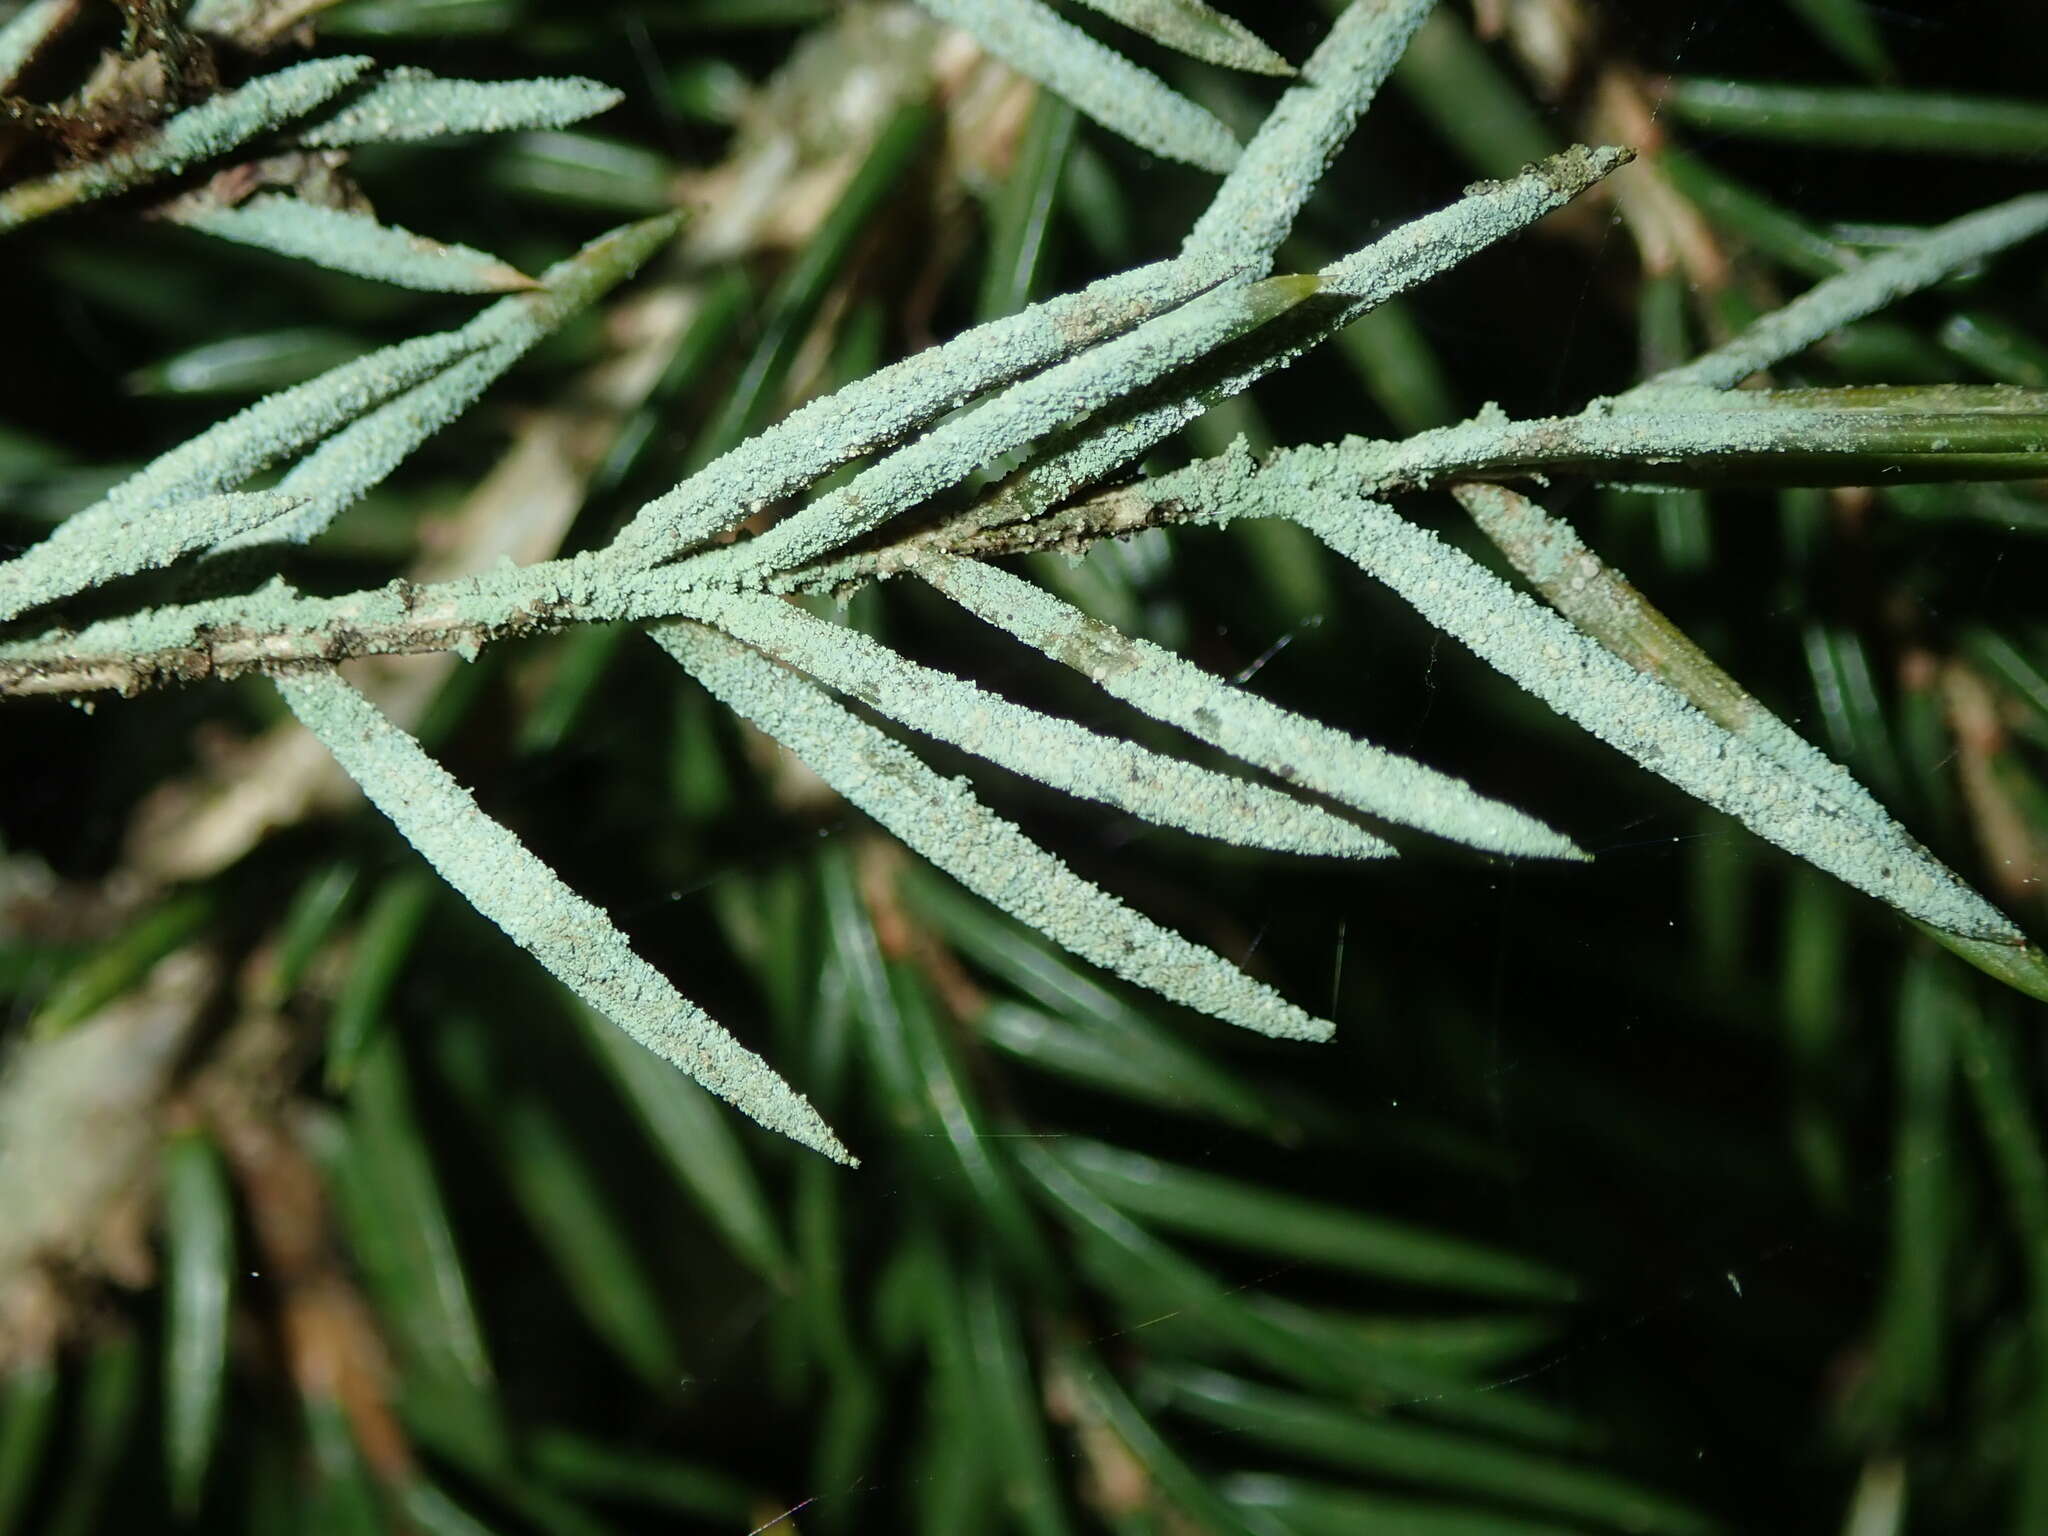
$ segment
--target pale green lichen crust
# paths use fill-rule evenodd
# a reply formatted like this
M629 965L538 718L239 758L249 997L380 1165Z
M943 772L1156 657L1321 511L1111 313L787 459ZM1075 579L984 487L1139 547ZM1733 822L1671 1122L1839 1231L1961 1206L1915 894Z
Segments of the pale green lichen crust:
M764 1126L846 1164L855 1161L805 1099L645 962L601 910L574 892L508 829L482 811L465 788L338 674L323 668L278 678L278 687L296 717L323 742L365 793L451 886L566 985L637 1040Z
M259 77L168 119L153 137L125 156L130 165L152 172L175 172L220 155L269 130L302 117L340 92L374 66L365 55L306 61Z
M1629 149L1574 147L1509 180L1478 186L1457 204L1419 218L1322 270L1320 301L1279 322L1273 344L1248 362L1234 359L1210 368L1193 368L1068 431L1004 489L1006 517L1032 517L1085 487L1104 481L1220 401L1238 393L1329 338L1379 304L1458 264L1470 255L1528 226L1634 159Z
M60 534L82 554L97 539L110 561L122 558L118 547L139 515L224 492L271 464L341 432L316 471L303 465L286 478L296 493L312 499L290 531L269 529L268 537L309 537L402 459L405 452L447 421L522 353L576 311L631 273L680 226L673 214L612 230L541 275L539 288L499 300L459 329L417 338L382 349L263 400L154 460L62 524Z
M1391 0L1387 3L1352 4L1339 15L1294 82L1269 114L1182 245L1182 259L1199 263L1216 263L1261 276L1323 173L1367 109L1435 0Z
M970 612L1088 677L1105 692L1292 784L1323 794L1367 813L1481 849L1516 856L1585 858L1573 841L1512 807L1479 794L1464 782L1353 738L1240 689L1155 645L1124 635L1028 582L980 562L933 554L919 559L914 572Z
M908 508L929 500L999 458L1049 434L1065 422L1095 410L1273 320L1317 291L1316 278L1285 276L1238 288L1213 290L1110 341L1013 386L961 417L948 421L749 542L696 557L689 567L698 581L754 584L766 572L802 565L876 527Z
M751 594L708 593L688 598L684 610L909 727L1072 795L1096 800L1151 821L1233 844L1318 856L1383 857L1393 852L1385 842L1321 809L1261 785L1233 778L1034 711L942 672L909 661L857 631L819 620L780 598Z
M300 129L293 137L305 147L332 148L375 142L414 141L461 133L486 133L562 127L609 109L623 99L621 91L582 77L542 78L492 82L440 78L423 69L401 68L390 70L331 114Z
M0 622L110 580L171 564L182 556L223 539L270 526L302 505L305 498L280 488L272 491L203 497L140 514L109 539L96 529L76 534L69 523L13 561L0 564Z
M972 35L988 51L1053 90L1086 115L1150 152L1220 173L1229 170L1240 152L1237 140L1220 121L1151 74L1071 25L1038 0L919 0L927 10Z
M1522 495L1497 485L1472 484L1453 487L1453 494L1521 573L1567 618L1617 657L1666 683L1715 721L1839 803L1874 829L1904 836L1874 798L1843 769L1802 738L1716 664L1621 574L1586 546L1571 525Z
M1426 487L1445 477L1489 477L1563 471L1632 484L1695 483L1749 467L1769 467L1778 483L1840 483L1844 469L1896 470L1920 457L1972 453L1979 468L2000 475L2033 475L2048 458L2048 440L2023 413L1892 413L1870 409L1817 409L1783 402L1775 392L1716 390L1682 387L1596 403L1575 417L1512 421L1492 406L1465 422L1416 434L1397 443L1348 438L1340 447L1282 450L1267 467L1342 462L1352 485L1368 491Z
M222 549L265 543L306 543L324 531L335 517L383 480L426 439L457 418L528 349L528 341L517 339L493 344L460 359L441 372L366 413L322 442L279 481L278 489L299 494L306 503L291 516L223 543Z
M21 183L0 194L0 231L82 201L110 194L216 157L269 130L293 121L327 101L373 66L368 57L348 56L304 62L259 77L174 116L134 146L35 181Z
M0 25L0 90L9 89L28 62L68 19L76 0L31 0Z
M1896 826L1873 827L1839 797L1785 768L1759 749L1717 725L1665 684L1633 668L1460 553L1378 504L1335 493L1303 494L1279 479L1260 494L1408 601L1420 614L1563 715L1704 802L1725 811L1768 840L1907 914L1944 931L1991 942L2023 945L2024 937L2007 918L1926 854Z
M2048 230L2048 194L2036 193L1966 215L1824 281L1791 302L1767 314L1725 344L1689 362L1658 375L1619 398L1635 402L1664 389L1682 387L1726 388L1803 350L1851 322L1928 287L1959 270Z
M1199 0L1079 0L1084 4L1169 47L1220 66L1257 73L1284 76L1294 74L1293 66L1244 25Z
M1475 184L1459 202L1409 222L1382 239L1322 269L1321 275L1328 290L1374 305L1516 233L1633 161L1635 151L1617 146L1573 146L1505 180Z
M808 404L642 508L618 542L662 557L683 553L795 493L840 465L893 442L990 389L1000 388L1151 320L1232 274L1252 278L1269 263L1316 179L1301 163L1308 156L1319 170L1348 135L1394 61L1428 0L1404 0L1394 7L1354 6L1346 11L1224 181L1178 259L1120 273L979 327Z
M890 365L825 398L813 401L729 452L639 510L615 546L661 558L682 553L792 495L839 466L901 438L992 388L1007 385L1181 304L1214 282L1191 265L1163 262L1140 267L970 330L937 347Z
M66 521L65 529L113 529L137 510L219 492L323 438L376 405L423 381L485 343L466 328L414 338L386 347L257 402L157 458Z
M781 743L834 788L923 857L999 908L1090 962L1186 1006L1255 1032L1286 1039L1327 1040L1334 1027L1305 1013L1217 956L1144 917L1083 879L978 800L964 780L942 778L894 740L824 696L816 686L716 630L686 621L654 626L651 635L727 706Z
M1222 186L1178 259L1133 270L979 327L806 406L640 509L617 545L658 559L682 554L797 492L839 465L892 442L990 389L1006 386L1159 317L1220 280L1253 274L1268 263L1314 183L1314 175L1287 169L1307 155L1320 167L1346 138L1428 5L1416 0L1386 6L1355 6L1346 11ZM1385 261L1372 303L1399 285L1416 284L1482 245L1521 227L1626 161L1627 151L1579 149L1367 248ZM1367 304L1351 305L1256 369L1136 417L1075 430L1085 439L1076 450L1060 450L1030 484L1033 505L1049 505L1079 486L1100 479L1201 413L1213 399L1242 389L1362 314ZM1439 238L1446 219L1463 229L1465 244Z
M249 671L372 655L457 649L468 651L486 640L575 624L664 618L681 610L692 590L671 572L622 569L589 551L565 559L496 569L427 586L403 580L330 597L305 596L275 579L255 591L137 611L101 620L74 631L61 628L25 638L0 640L0 682L14 692L64 692L104 688L128 693L164 680L235 676ZM289 512L262 542L283 538L296 519Z
M179 224L213 236L362 277L422 291L490 293L531 289L534 280L497 258L464 245L438 242L353 211L319 206L291 196L270 193L233 206L213 205L180 210L173 216Z

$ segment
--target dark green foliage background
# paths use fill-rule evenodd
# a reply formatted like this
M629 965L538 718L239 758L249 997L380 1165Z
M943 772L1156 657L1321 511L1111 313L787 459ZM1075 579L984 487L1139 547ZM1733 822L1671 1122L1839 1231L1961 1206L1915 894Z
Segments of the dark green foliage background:
M873 937L852 873L874 831L842 806L794 811L770 793L739 735L648 646L620 648L558 747L517 749L540 644L484 657L434 750L682 987L813 1096L866 1166L848 1173L730 1120L789 1262L767 1279L731 1246L655 1150L564 997L491 929L437 886L408 923L356 940L356 975L392 948L370 1056L347 1092L325 1088L315 1050L336 1003L310 986L288 1006L308 1045L303 1091L384 1201L405 1148L428 1157L488 1342L496 1384L451 1406L408 1345L407 1294L376 1271L374 1221L343 1224L348 1257L394 1350L420 1485L380 1488L280 1371L265 1277L244 1275L223 1442L198 1529L465 1531L426 1484L494 1531L743 1531L802 1503L786 1527L820 1531L1206 1530L1135 1440L1138 1494L1107 1499L1091 1478L1112 1460L1078 1379L1104 1367L1184 1464L1260 1532L1838 1529L1858 1488L1904 1487L1904 1530L2027 1532L2048 1516L2048 1288L2014 1173L2039 1161L2042 1014L1546 714L1347 568L1258 534L1191 532L1093 554L1085 571L1110 616L1288 704L1454 771L1565 829L1599 856L1590 866L1510 866L1406 839L1402 861L1335 868L1200 846L981 772L989 796L1086 873L1338 1022L1334 1046L1278 1047L1114 988L905 862L902 896L920 931L995 1000L1131 1055L1129 1028L1191 1053L1176 1112L1018 1054L939 1005L928 948L894 956L883 990L858 983ZM1907 654L1979 656L1989 635L2048 672L2039 487L2018 487L1990 518L1956 487L1846 515L1805 492L1620 497L1560 484L1548 500L1744 682L1847 764L1966 877L1986 879L1937 697L1899 682ZM362 348L456 322L469 305L300 270L110 209L53 221L0 244L3 337L0 541L22 547L108 475L186 437L240 401L136 392L136 372L219 336L317 325ZM1488 253L1418 295L1409 309L1454 411L1562 412L1640 378L1642 274L1618 224L1592 242L1533 236ZM630 93L592 132L682 165L714 162L726 130L675 105L675 81L714 59L761 79L828 5L511 1L473 33L321 41L457 75L590 74ZM1472 1243L1570 1278L1572 1300L1498 1297L1313 1262L1255 1224L1202 1233L1202 1201L1140 1225L1215 1277L1214 1298L1194 1301L1127 1256L1090 1267L1105 1238L1032 1173L1087 1140ZM0 838L81 883L109 875L137 800L189 761L202 724L267 722L276 704L254 683L100 705L9 701L0 746ZM111 1296L61 1366L18 1530L168 1526L158 1406L159 1296ZM1673 124L1678 143L1817 226L1929 224L2039 186L2044 162L1772 143ZM498 143L362 155L357 171L387 218L533 266L644 207L580 205L505 188ZM553 341L290 574L311 590L381 583L404 558L409 523L489 468L521 402L550 402L599 347L596 321ZM1857 78L1776 0L1608 1L1601 54L1655 73L1840 85ZM2048 291L2036 246L1821 347L1785 376L1812 383L1987 378L1940 337L1959 307L2048 342ZM1475 175L1415 91L1390 89L1309 211L1296 267L1445 201ZM340 939L417 861L365 813L285 834L212 883L207 934L230 957L264 940L315 869L353 870ZM2038 100L2048 19L2027 5L1924 1L1871 8L1911 87ZM1210 185L1082 127L1076 143L1114 192L1109 230L1057 203L1035 293L1171 251ZM1105 702L916 594L884 592L854 610L908 652L1088 722L1134 728ZM1334 348L1263 388L1231 426L1303 443L1415 426ZM1372 1318L1383 1384L1304 1385L1244 1343L1258 1297ZM1207 1368L1313 1399L1356 1425L1420 1425L1459 1447L1241 1434L1194 1402ZM579 543L679 475L753 340L744 328L698 391L669 409L629 484L585 509ZM927 204L914 169L848 275L896 355ZM2047 712L2001 681L2013 728L2001 765L2042 849ZM94 955L7 940L0 957L17 1028ZM1270 90L1134 49L1226 115L1255 115ZM987 237L974 232L933 317L942 334L973 321ZM1235 9L1295 59L1326 24L1313 5ZM987 1137L955 1144L931 1107L946 1062ZM1723 229L1750 301L1804 286ZM1501 1351L1430 1355L1450 1318L1499 1322ZM1257 1110L1253 1126L1200 1110L1201 1067ZM1987 1137L1986 1075L2025 1115L2003 1144ZM1536 109L1559 143L1583 136L1572 100ZM1439 496L1401 510L1450 531L1457 511ZM1057 978L1115 996L1108 1019ZM1829 694L1861 666L1875 695ZM26 1433L17 1389L0 1450ZM956 1312L969 1364L945 1365Z

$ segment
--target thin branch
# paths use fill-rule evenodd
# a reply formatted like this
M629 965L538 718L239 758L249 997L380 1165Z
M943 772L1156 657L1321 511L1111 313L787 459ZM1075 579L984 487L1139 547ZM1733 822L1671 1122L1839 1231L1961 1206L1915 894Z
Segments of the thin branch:
M1398 443L1355 440L1333 447L1283 449L1259 465L1240 449L1022 521L1005 521L1002 492L950 522L913 530L885 544L756 578L765 591L842 592L913 568L933 554L980 560L1044 550L1075 551L1149 528L1220 521L1270 510L1275 499L1328 491L1376 497L1446 482L1578 471L1621 483L1668 483L1683 473L1714 481L1841 484L1877 479L2041 474L2048 431L2048 395L2012 388L1895 391L1691 392L1670 408L1621 413L1604 401L1575 417L1518 421L1487 415ZM732 581L708 561L647 569L644 550L616 546L575 558L425 586L402 583L336 597L307 597L280 587L147 611L0 643L0 694L136 693L161 686L373 655L455 651L469 656L488 643L593 623L658 620L690 611L690 594Z

